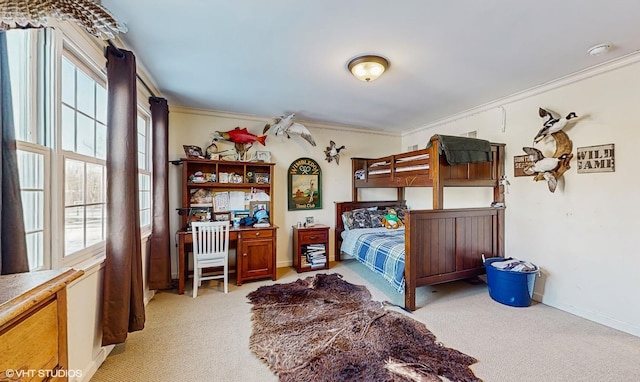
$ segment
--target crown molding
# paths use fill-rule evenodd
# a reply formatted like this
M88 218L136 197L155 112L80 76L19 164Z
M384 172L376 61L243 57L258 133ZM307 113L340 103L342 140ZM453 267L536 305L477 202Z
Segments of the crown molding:
M402 137L435 127L447 124L485 112L491 109L496 108L560 88L616 70L632 65L637 64L640 60L640 51L636 51L620 57L551 81L507 96L472 108L445 118L440 119L407 132L401 133Z
M195 108L183 106L173 106L169 105L169 113L177 113L192 114L212 117L226 119L239 119L264 123L273 119L273 117L267 117L252 115L238 113L226 112L216 110L199 108ZM295 120L298 122L305 125L306 127L344 132L360 133L365 134L373 134L386 136L401 137L400 133L367 129L350 126L322 123L304 120Z

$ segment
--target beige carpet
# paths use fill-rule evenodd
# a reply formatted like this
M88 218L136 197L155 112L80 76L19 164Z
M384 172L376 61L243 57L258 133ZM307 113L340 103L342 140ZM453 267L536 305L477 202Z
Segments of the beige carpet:
M478 359L478 363L471 366L476 376L486 381L640 381L640 338L623 333L541 304L525 308L514 308L497 303L490 298L485 283L473 284L462 281L435 286L418 288L418 310L410 316L424 323L440 342ZM251 332L250 308L246 295L260 286L274 283L267 280L247 283L240 287L230 284L228 294L221 293L216 281L198 291L198 298L192 299L190 294L178 295L171 291L158 293L147 307L147 324L143 331L130 334L126 343L117 346L91 380L95 382L174 381L275 381L279 380L249 350L248 340ZM349 283L366 285L374 300L401 303L403 298L388 284L353 260L335 264L328 270L318 271L324 273L340 272ZM279 269L278 283L290 282L312 273L297 274L294 269Z

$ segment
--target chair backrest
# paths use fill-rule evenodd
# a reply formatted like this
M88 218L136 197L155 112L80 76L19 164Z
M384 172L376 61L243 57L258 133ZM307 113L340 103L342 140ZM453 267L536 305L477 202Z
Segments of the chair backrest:
M228 252L229 240L229 230L230 226L229 221L209 221L205 222L192 222L193 250L195 256L202 254L221 254Z

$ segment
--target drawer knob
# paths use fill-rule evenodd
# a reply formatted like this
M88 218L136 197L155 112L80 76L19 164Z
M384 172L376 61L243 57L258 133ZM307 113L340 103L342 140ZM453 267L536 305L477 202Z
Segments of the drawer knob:
M247 253L243 253L243 257L247 257Z
M310 236L309 238L310 240L314 240L318 237L316 236Z
M261 234L258 232L256 232L255 235L258 236Z

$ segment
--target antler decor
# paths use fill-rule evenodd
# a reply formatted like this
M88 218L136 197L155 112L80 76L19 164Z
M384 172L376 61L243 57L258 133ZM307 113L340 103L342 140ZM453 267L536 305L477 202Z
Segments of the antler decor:
M51 0L47 1L37 0L0 0L0 29L4 30L16 28L40 28L48 25L47 18L52 17L63 20L71 20L82 26L89 33L103 40L114 38L119 32L126 33L126 27L118 23L107 9L91 0Z

